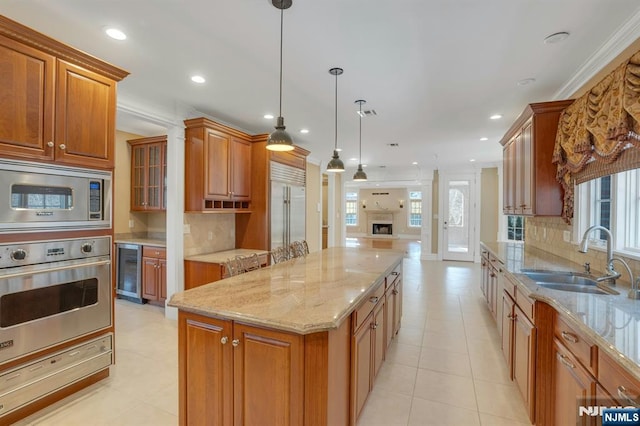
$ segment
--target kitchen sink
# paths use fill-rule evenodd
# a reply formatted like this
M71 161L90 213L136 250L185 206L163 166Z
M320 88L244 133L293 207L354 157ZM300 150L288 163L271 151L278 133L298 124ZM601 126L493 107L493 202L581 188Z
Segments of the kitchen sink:
M555 290L605 295L619 294L617 291L599 284L594 278L588 275L573 272L538 270L522 270L521 273L535 282L538 286Z

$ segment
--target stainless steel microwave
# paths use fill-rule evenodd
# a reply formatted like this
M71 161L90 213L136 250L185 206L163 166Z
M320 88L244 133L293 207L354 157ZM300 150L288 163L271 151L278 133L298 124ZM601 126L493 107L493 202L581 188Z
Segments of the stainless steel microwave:
M111 225L111 205L112 175L110 171L94 170L13 160L1 159L0 166L0 233L17 232L86 229L109 229Z

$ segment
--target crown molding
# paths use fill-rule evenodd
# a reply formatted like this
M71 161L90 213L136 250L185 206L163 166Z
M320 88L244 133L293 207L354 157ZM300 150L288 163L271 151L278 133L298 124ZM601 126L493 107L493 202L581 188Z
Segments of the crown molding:
M568 99L589 81L604 67L620 55L620 53L638 39L640 32L640 7L599 49L594 52L565 85L554 95L553 99L557 100Z

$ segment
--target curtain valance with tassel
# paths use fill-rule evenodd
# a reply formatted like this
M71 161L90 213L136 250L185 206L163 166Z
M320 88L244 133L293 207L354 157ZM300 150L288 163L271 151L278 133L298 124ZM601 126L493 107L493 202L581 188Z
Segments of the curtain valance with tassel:
M564 188L564 204L562 216L568 224L573 217L574 185L593 179L615 173L640 167L640 52L639 51L564 110L559 121L552 163L557 164L557 178Z

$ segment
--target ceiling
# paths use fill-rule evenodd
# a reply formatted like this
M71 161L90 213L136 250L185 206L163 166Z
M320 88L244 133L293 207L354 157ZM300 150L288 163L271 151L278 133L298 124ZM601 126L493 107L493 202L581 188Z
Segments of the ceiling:
M586 69L593 66L594 55L631 27L640 20L640 5L637 0L346 0L294 0L291 8L284 11L283 74L283 117L295 143L311 151L311 158L327 164L335 143L335 78L327 71L334 66L345 70L338 78L338 146L347 167L357 166L359 127L356 99L366 99L363 109L374 109L378 115L362 118L362 160L369 175L388 179L394 173L417 173L435 168L469 168L501 161L500 139L528 103L568 97L572 83ZM276 121L263 118L266 112L278 116L280 13L268 0L2 0L0 13L50 36L125 69L132 73L118 87L119 100L161 111L190 111L194 114L203 114L251 133L270 133ZM106 26L117 26L129 36L126 41L111 40L103 33ZM544 44L546 36L565 30L571 36L561 43ZM119 117L118 129L130 131L136 126ZM194 73L206 77L206 84L196 84L189 80ZM534 78L530 85L517 85L520 80ZM503 119L489 120L491 114L503 114ZM308 134L298 133L303 128L310 129Z

